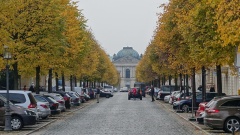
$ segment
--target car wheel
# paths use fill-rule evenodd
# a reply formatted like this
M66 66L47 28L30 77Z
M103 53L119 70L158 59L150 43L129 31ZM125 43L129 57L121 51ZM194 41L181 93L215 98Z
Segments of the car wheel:
M142 100L142 96L140 96L140 100Z
M238 131L239 129L240 128L235 126L240 124L240 120L238 118L234 117L231 117L229 118L225 121L224 126L223 128L225 132L230 133L234 130L232 129L235 128L235 131Z
M109 98L109 95L106 95L106 98Z
M128 100L130 100L130 96L128 96Z
M11 118L11 124L12 130L20 130L23 126L23 122L21 118L17 116L15 116Z
M185 103L182 107L182 111L188 113L189 111L189 106L186 104Z

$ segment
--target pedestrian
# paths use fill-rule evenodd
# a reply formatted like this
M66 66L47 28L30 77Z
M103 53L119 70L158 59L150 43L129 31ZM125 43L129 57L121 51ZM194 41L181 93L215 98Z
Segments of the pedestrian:
M26 85L24 85L23 90L26 91L27 90Z
M151 90L152 102L154 102L155 101L154 96L154 88L152 84L151 86Z
M202 85L198 85L200 86L197 88L197 90L202 91Z
M34 92L35 92L34 87L34 85L32 84L29 89L29 91Z
M97 88L97 94L96 92L97 96L96 94L97 99L97 103L99 103L100 90L99 85Z

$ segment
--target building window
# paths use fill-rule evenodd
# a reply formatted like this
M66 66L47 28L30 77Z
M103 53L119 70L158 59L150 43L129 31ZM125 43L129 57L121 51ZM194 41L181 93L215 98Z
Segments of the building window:
M130 78L130 70L128 69L126 69L126 78Z

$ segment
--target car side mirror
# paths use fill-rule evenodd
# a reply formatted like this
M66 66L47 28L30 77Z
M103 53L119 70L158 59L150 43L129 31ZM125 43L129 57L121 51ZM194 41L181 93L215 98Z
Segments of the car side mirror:
M4 107L4 102L0 100L0 107Z

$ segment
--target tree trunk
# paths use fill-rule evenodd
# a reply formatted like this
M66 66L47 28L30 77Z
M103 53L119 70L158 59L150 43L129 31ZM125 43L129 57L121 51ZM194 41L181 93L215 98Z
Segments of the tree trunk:
M49 70L48 83L48 93L51 93L52 91L52 68L50 69Z
M74 80L74 84L75 82L74 86L77 87L77 77L75 75Z
M65 91L65 81L64 72L62 72L62 90Z
M196 106L196 87L195 74L195 68L192 68L192 93L193 91L192 96L192 104L193 106L191 107L195 108Z
M206 70L204 66L202 68L202 101L205 102L206 100Z
M73 76L71 74L70 79L70 90L73 91Z
M36 94L39 94L39 88L40 84L39 86L40 80L40 66L37 66L36 69L36 83L35 90Z
M217 65L216 67L217 73L217 88L218 96L221 96L222 94L222 83L221 70L221 65Z
M189 96L189 87L188 78L188 74L186 74L186 95Z
M169 85L171 85L171 79L172 79L171 75L169 75Z
M55 72L55 77L56 87L56 91L59 91L59 86L58 79L59 81L58 77L58 74L59 73Z
M180 90L182 93L182 74L181 73L179 74L180 80Z
M13 83L14 81L13 88L13 89L17 90L22 88L19 88L18 83L19 76L18 73L18 65L19 64L15 63L13 65L13 81L14 79Z
M177 75L176 73L174 78L175 86L175 91L178 90L178 83L177 79Z

